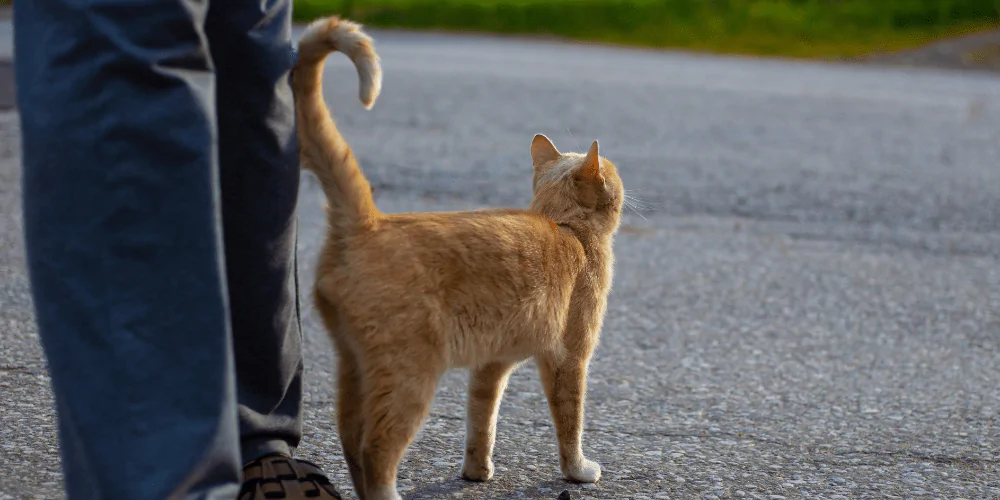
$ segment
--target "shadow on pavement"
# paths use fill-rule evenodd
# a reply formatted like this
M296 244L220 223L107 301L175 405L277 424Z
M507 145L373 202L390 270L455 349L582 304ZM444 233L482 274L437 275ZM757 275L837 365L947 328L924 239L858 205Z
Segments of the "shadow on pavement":
M0 111L10 110L16 107L13 71L13 64L9 61L0 61Z

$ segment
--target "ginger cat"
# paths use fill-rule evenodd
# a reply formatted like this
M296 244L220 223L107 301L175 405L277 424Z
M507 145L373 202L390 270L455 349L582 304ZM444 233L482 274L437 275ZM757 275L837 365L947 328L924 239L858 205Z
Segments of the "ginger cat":
M586 154L562 153L543 135L534 136L530 151L534 167L533 200L528 210L486 210L465 212L382 214L374 205L371 187L329 113L321 92L323 65L330 52L341 51L353 60L360 78L360 100L370 110L381 88L381 67L371 39L355 23L333 17L311 23L300 40L294 83L302 166L317 175L326 196L329 229L317 272L314 301L338 353L338 428L355 489L362 500L397 499L397 466L429 410L440 375L450 368L463 367L470 370L464 479L488 481L494 473L492 459L499 402L512 370L530 357L536 360L557 433L561 468L566 479L592 483L600 478L600 466L583 455L581 443L587 367L601 330L612 279L612 238L619 225L625 192L614 165L600 156L596 140Z

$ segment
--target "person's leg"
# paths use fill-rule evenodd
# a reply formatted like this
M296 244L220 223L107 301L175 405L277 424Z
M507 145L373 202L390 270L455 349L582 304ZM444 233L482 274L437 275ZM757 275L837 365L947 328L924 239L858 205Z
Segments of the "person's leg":
M70 500L90 498L235 498L240 477L233 357L228 319L217 179L214 77L203 30L207 0L19 0L14 12L17 92L22 124L24 221L28 266L39 332L48 361L56 403L66 489Z
M214 2L209 11L206 30L216 67L223 224L237 380L237 392L243 462L247 463L271 452L291 455L302 436L302 361L296 261L296 210L300 178L293 98L289 78L295 60L291 35L291 0L260 0L249 2Z

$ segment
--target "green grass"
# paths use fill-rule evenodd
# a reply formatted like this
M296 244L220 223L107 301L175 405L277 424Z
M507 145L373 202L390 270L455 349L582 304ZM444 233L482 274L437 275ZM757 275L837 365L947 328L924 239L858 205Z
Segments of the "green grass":
M553 35L577 40L652 47L671 47L718 52L814 58L850 57L917 46L942 37L959 35L1000 26L1000 0L579 0L295 0L295 15L298 20L307 21L323 15L337 14L377 27L518 34Z

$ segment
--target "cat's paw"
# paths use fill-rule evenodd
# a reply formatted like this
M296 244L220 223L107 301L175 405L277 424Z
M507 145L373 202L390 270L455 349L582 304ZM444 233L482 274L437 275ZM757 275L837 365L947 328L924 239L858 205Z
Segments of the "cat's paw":
M582 483L594 483L598 481L601 475L601 468L599 464L593 461L581 457L581 459L572 463L567 465L563 470L564 476L569 480Z
M394 486L382 486L384 487L369 488L365 497L368 500L402 500L402 497L399 495Z
M462 477L467 480L480 482L484 482L492 479L494 472L494 466L490 458L486 458L485 461L475 459L467 455L463 464Z

